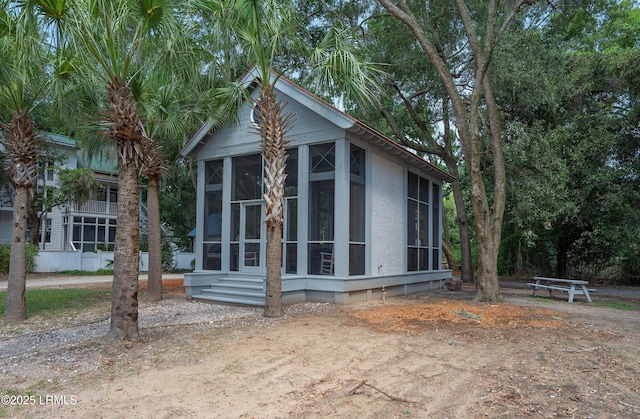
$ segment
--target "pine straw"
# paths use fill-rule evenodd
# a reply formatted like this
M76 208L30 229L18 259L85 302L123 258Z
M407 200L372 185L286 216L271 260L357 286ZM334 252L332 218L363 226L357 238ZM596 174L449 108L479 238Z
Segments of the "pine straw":
M163 295L181 295L185 294L185 288L183 284L183 279L163 279L162 283ZM144 292L147 291L147 280L140 280L139 282L140 290Z
M403 331L412 334L416 334L422 329L431 329L451 325L465 325L471 327L504 329L527 328L565 328L569 326L568 322L562 319L568 318L567 314L540 308L524 307L506 304L491 304L445 299L430 299L411 305L390 305L357 311L352 314L355 318L363 321L378 330L393 332ZM480 316L480 319L472 318L459 314L467 312L471 317Z

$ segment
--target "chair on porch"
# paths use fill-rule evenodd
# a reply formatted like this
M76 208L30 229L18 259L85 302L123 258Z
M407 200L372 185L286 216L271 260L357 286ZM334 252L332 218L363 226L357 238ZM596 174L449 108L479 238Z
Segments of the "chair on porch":
M326 275L333 275L334 267L334 260L333 255L332 253L324 252L320 252L321 259L320 272L321 274Z
M258 253L256 252L245 252L245 266L258 266Z

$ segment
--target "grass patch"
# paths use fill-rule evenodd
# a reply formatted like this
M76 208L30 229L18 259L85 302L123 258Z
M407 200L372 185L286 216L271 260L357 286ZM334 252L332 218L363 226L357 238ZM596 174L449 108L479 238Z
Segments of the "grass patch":
M638 310L638 307L625 301L617 300L611 300L609 301L597 301L595 304L599 307L604 307L622 310L628 310L632 311L634 310Z
M103 289L93 289L67 288L65 289L30 289L26 290L26 307L28 316L38 315L49 316L55 316L67 311L83 309L110 301L111 299L111 291ZM4 316L6 305L6 291L0 292L0 315Z
M55 272L56 274L63 275L72 276L70 275L77 276L94 276L113 275L114 273L113 269L100 269L94 272L90 271L72 270Z
M534 297L534 301L541 302L557 302L554 298L546 297L536 297L538 296Z

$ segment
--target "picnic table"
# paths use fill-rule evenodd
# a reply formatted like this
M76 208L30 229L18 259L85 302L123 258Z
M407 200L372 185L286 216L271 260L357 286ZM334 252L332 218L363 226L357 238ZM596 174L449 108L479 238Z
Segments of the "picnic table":
M592 301L589 293L597 290L587 288L588 282L583 280L564 279L540 277L533 277L537 281L534 283L529 283L528 286L533 288L533 297L536 297L536 291L540 289L544 289L548 290L551 298L553 298L553 290L569 293L569 297L568 302L572 303L575 295L584 295L587 301L591 303Z

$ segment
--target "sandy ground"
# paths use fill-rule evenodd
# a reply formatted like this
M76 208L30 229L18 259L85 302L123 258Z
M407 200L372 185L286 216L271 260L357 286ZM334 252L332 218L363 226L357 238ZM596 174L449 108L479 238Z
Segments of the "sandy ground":
M158 328L146 331L143 342L123 346L105 343L99 350L101 368L73 375L73 379L48 382L46 377L12 378L11 389L40 398L45 394L59 397L50 403L40 400L28 406L7 406L3 411L6 417L91 418L409 418L546 417L599 418L640 417L640 301L627 300L636 310L622 310L579 302L570 304L564 299L546 300L532 299L528 290L504 292L507 304L472 304L472 291L466 287L462 292L437 292L422 296L394 298L345 306L330 306L318 313L289 316L256 324L219 327L186 326L181 328Z

